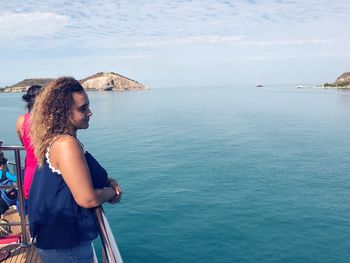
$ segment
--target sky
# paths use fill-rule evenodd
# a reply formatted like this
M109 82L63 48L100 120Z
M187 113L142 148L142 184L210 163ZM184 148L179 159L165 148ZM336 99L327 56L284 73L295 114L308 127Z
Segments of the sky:
M350 70L350 3L346 0L256 0L218 1L206 0L154 0L150 1L134 0L97 0L91 1L73 0L8 0L0 2L0 86L12 85L26 78L70 76L81 79L99 72L115 72L136 80L150 87L183 86L202 86L248 84L254 84L258 81L265 85L286 84L318 84L326 82L332 82L342 73Z

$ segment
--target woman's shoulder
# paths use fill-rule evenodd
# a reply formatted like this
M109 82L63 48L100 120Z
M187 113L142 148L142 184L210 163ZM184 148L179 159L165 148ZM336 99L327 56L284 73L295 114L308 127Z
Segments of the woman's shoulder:
M25 119L25 114L21 114L23 115L20 115L17 119L16 125L17 129L22 127L23 123Z
M26 115L27 114L21 114L20 116L19 114L17 121L22 120L24 120Z
M60 134L53 139L49 147L50 148L55 148L59 149L63 148L64 150L67 146L68 148L75 147L80 147L81 149L81 146L78 140L73 136L69 134Z
M77 138L71 135L67 134L60 134L60 135L54 138L51 143L47 148L47 152L50 152L50 155L57 156L66 157L71 156L84 155L84 150L81 144Z
M61 172L65 163L70 163L75 160L83 158L84 154L78 140L74 137L70 135L66 134L62 134L53 139L53 140L47 149L45 156L47 161L54 170Z

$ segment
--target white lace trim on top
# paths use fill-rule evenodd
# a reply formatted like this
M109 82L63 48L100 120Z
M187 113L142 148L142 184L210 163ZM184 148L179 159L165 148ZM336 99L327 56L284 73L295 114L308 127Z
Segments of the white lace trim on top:
M50 169L52 172L57 173L61 175L62 174L60 170L55 168L55 166L54 168L50 161L49 154L50 147L53 142L51 142L51 143L47 148L47 150L45 156ZM85 147L78 139L78 141L82 148L85 155L86 151Z
M48 163L49 167L52 172L57 173L61 175L61 171L58 169L57 169L54 167L53 166L50 161L49 154L49 152L51 144L50 145L49 147L48 147L45 155L47 163Z

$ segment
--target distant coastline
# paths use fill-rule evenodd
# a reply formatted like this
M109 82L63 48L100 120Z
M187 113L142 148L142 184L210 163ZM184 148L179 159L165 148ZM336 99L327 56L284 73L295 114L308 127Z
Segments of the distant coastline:
M350 89L350 86L330 86L322 85L320 86L315 86L312 88L319 89Z
M138 90L142 90L146 89L146 86L140 83L135 80L129 78L113 72L98 72L98 73L82 79L79 81L83 87L87 90L104 91L121 91ZM26 79L13 85L4 87L0 87L0 93L2 92L7 93L26 92L29 87L33 85L38 85L45 86L54 81L54 78L33 78L31 79Z
M310 85L306 86L302 85L297 85L296 88L299 89L309 88L320 89L350 89L350 72L346 72L342 74L332 83L327 83L315 85Z
M349 89L350 87L350 72L345 72L339 76L335 81L336 82L331 83L327 83L323 84L323 88L327 88L344 89Z

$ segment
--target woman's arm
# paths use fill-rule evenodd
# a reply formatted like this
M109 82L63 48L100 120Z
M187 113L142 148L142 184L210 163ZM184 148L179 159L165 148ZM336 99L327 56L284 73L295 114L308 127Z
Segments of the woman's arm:
M115 196L115 190L111 187L106 187L102 189L94 189L91 180L90 174L82 148L76 139L72 136L66 135L59 138L51 145L50 152L50 161L53 166L61 171L63 178L71 192L77 204L85 208L92 208L109 201Z
M17 120L16 125L16 131L19 138L23 146L23 142L22 138L23 134L22 129L23 123L25 118L24 115L20 115Z

